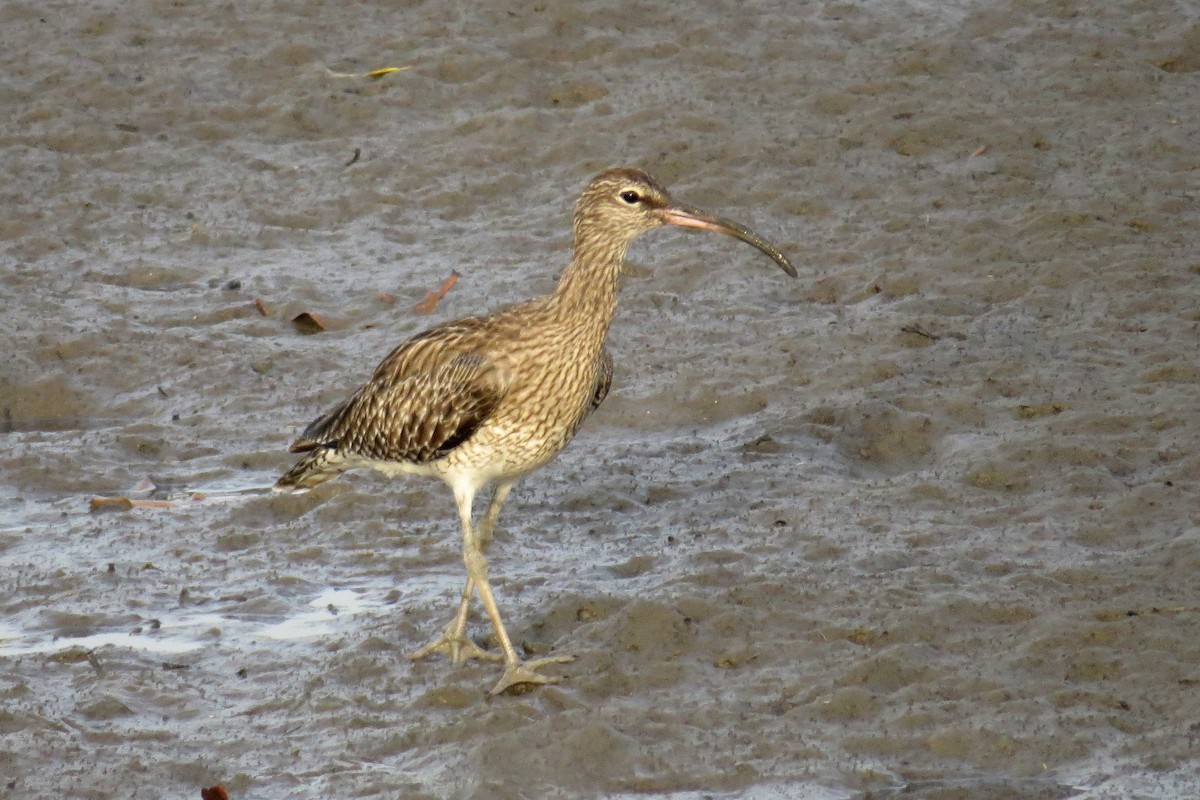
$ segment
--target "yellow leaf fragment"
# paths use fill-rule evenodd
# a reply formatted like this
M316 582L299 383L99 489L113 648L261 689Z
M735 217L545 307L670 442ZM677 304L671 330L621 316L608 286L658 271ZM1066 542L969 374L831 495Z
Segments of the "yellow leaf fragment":
M398 67L390 67L374 70L366 73L366 77L373 79L378 79L388 74L404 70L411 69L411 65L402 68Z
M400 67L389 67L381 68L361 73L343 73L334 71L326 68L327 75L332 78L345 79L357 79L366 78L377 80L389 74L399 72L406 71L412 69L415 65L407 65Z

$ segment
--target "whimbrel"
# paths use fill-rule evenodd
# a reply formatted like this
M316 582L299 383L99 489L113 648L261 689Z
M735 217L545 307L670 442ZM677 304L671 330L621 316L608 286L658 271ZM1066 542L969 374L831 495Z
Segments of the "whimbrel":
M455 664L469 658L505 660L504 673L492 691L495 695L512 686L558 681L536 671L545 665L570 661L572 656L554 656L522 661L504 627L488 577L484 550L491 539L500 511L516 480L552 460L608 394L613 366L604 343L616 309L619 278L628 247L638 235L665 224L725 233L757 247L793 278L796 271L780 251L741 225L674 202L660 183L638 169L622 168L602 172L589 183L578 202L573 218L574 252L553 293L492 314L443 323L417 335L392 350L355 394L312 422L290 448L304 457L275 484L277 489L306 489L352 468L369 467L389 475L412 474L440 477L454 492L461 526L467 578L457 613L442 633L410 656L414 659L444 651ZM503 655L479 648L465 633L471 599L477 592L491 621ZM491 501L478 525L472 520L475 494L490 484L495 486Z

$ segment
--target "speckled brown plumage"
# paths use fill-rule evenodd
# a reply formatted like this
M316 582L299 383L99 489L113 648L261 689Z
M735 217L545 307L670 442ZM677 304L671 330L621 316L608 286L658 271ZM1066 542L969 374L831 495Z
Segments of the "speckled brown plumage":
M524 662L517 657L501 621L487 578L483 552L513 481L553 459L608 394L614 366L604 344L616 307L620 272L629 244L640 234L664 223L719 231L746 241L768 254L791 276L796 273L781 252L739 225L672 202L666 190L646 174L635 169L614 169L600 174L588 184L574 214L574 255L553 293L487 316L470 317L433 327L395 348L353 395L310 424L290 449L306 455L276 483L279 489L306 489L354 467L371 467L389 474L410 473L441 477L454 490L463 530L468 579L457 616L443 634L415 655L445 650L455 662L466 657L493 657L464 636L470 598L478 591L504 650L506 670L494 693L516 684L551 680L534 671L540 665L564 660L561 656ZM475 493L490 483L497 487L484 518L476 525L471 514Z

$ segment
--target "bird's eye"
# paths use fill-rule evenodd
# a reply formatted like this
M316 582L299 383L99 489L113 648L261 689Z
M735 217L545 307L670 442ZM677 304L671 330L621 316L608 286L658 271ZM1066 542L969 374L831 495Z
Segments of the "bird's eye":
M627 190L620 193L621 200L630 205L638 203L641 199L640 195L635 191L631 190Z

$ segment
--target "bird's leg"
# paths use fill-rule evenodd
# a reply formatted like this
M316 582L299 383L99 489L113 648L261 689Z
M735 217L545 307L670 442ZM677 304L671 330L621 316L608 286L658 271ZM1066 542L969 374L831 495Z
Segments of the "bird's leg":
M455 493L463 532L464 560L468 574L458 613L441 635L412 654L410 658L417 659L435 652L446 652L454 663L471 658L498 660L503 659L506 663L505 671L491 693L498 694L515 685L553 683L562 679L538 674L536 670L546 664L571 662L575 656L553 656L524 661L519 658L504 627L494 595L487 578L487 565L483 550L490 541L500 510L512 487L512 481L498 484L478 533L472 523L473 491L456 488ZM475 590L479 593L502 647L503 655L481 649L465 635L465 631L470 599Z
M468 570L468 577L461 598L457 614L440 635L408 656L413 661L437 652L445 652L449 657L452 664L458 664L469 659L500 660L504 657L499 654L482 649L465 634L470 601L475 589L475 580ZM466 546L466 541L475 537L470 524L473 502L473 493L468 493L463 498L456 492L460 515L463 520L464 550ZM493 516L489 506L489 517ZM463 507L465 502L465 517Z
M566 663L574 660L574 656L552 656L523 661L519 658L503 624L490 584L487 579L487 564L482 551L474 537L468 537L464 557L470 577L473 581L490 618L504 653L505 669L501 678L491 691L494 696L513 686L521 684L542 684L559 682L562 678L542 675L535 671L546 664Z
M522 684L552 684L562 679L540 675L534 671L546 664L575 661L575 656L550 656L521 662L500 617L500 610L492 591L492 584L487 582L487 560L484 556L484 550L491 541L502 506L512 490L512 481L505 481L497 484L486 512L474 536L464 537L463 559L467 564L467 586L474 584L492 622L504 653L504 674L492 689L492 694L498 694L511 686Z
M409 658L414 660L422 658L435 652L446 652L454 664L473 658L501 660L502 655L481 649L465 635L470 603L475 587L474 577L468 576L461 598L457 614L441 635L411 654ZM513 481L506 481L497 484L483 520L474 530L481 549L486 549L491 540L502 507L512 489ZM473 507L473 500L467 504ZM464 536L469 535L464 528Z
M483 520L475 529L481 549L485 550L493 539L494 531L501 509L513 487L513 481L505 481L497 484Z
M471 501L456 492L464 535L464 560L468 574L467 589L464 598L464 609L472 589L478 591L501 645L506 666L503 675L491 692L494 696L515 685L524 684L541 684L557 682L560 678L540 675L535 671L546 664L571 662L574 656L553 656L524 661L519 658L503 624L487 575L487 566L484 550L490 541L501 509L512 487L512 481L498 483L483 520L477 530L471 523Z
M418 660L436 652L445 652L453 664L458 664L470 659L498 661L503 659L502 655L481 648L465 634L470 600L474 590L474 580L468 577L462 596L457 614L440 635L407 656L411 660Z

